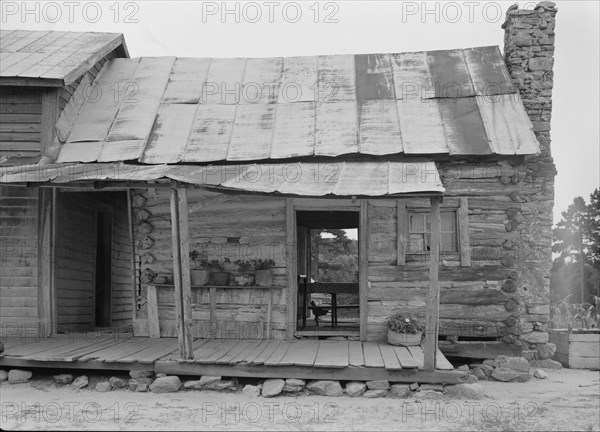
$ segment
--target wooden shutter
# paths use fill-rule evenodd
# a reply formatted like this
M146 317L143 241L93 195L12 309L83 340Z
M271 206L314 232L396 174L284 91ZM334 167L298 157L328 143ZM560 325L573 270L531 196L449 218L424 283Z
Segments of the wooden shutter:
M459 247L461 266L471 266L470 254L469 231L468 208L468 197L460 197L460 206L458 210L458 215Z
M397 265L404 265L406 262L406 249L409 243L408 239L409 237L408 216L408 212L406 206L405 200L399 199L397 202Z

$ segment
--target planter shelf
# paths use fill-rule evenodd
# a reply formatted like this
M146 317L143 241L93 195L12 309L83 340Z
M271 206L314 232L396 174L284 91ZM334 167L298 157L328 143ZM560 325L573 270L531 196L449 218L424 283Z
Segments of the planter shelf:
M555 360L560 362L564 367L580 369L600 369L600 329L590 329L584 330L554 329L550 331L550 342L556 344Z

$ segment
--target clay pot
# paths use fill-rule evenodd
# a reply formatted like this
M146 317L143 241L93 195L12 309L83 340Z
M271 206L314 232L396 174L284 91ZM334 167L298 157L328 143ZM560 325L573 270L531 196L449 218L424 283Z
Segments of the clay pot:
M202 286L206 284L208 282L210 274L208 270L191 270L190 272L191 280L191 284L194 286Z
M219 286L229 286L230 273L226 272L212 272L211 274L213 281L214 285Z
M273 274L272 270L268 269L270 270L256 270L255 277L256 285L259 286L272 286L273 284Z

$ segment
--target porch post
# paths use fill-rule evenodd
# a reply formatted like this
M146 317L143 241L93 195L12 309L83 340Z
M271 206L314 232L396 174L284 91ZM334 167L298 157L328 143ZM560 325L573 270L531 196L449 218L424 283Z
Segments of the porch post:
M434 370L436 363L436 355L438 347L438 340L439 302L439 285L438 276L441 240L441 220L440 209L441 197L436 196L430 198L431 204L431 211L430 215L431 227L430 253L429 256L429 282L427 294L426 305L425 339L424 354L424 370Z
M189 262L189 234L187 192L185 188L177 187L177 183L173 182L171 190L171 214L173 257L174 281L174 296L178 335L179 348L180 354L182 359L193 359L193 354L191 328L192 327L191 310L191 288Z

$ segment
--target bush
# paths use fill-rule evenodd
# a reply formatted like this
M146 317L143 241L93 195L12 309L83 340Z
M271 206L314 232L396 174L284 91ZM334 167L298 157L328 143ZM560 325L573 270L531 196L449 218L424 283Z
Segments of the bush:
M405 315L401 313L395 313L388 318L387 325L390 330L397 333L401 333L416 334L423 331L424 327L418 319L411 315Z

